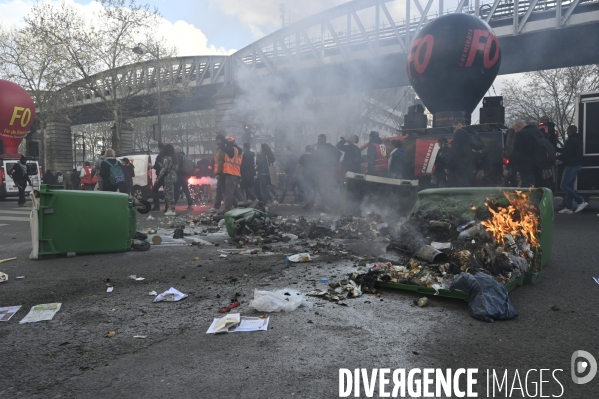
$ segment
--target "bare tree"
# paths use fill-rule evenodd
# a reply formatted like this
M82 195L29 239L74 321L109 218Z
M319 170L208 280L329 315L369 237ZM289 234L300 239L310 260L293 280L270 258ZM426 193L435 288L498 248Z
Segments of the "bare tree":
M568 126L575 123L574 116L576 105L576 94L599 89L598 65L591 65L539 71L527 73L519 80L508 80L502 92L506 106L506 120L513 120L519 119L528 120L539 120L541 116L546 115L555 123L562 140L565 140L565 133Z
M66 61L69 67L65 69L66 79L71 82L71 88L79 88L83 91L91 92L100 99L107 112L112 115L116 127L112 138L115 149L119 152L121 145L121 131L124 119L131 114L127 106L131 99L145 89L144 79L136 76L135 63L148 56L136 54L132 51L142 37L149 37L158 20L159 15L157 9L151 9L149 5L138 5L135 0L98 0L102 6L92 21L87 20L72 7L64 3L58 7L48 3L39 3L33 6L29 15L25 18L26 28L33 35L40 38L51 46L55 56ZM171 55L171 51L160 51L165 58Z

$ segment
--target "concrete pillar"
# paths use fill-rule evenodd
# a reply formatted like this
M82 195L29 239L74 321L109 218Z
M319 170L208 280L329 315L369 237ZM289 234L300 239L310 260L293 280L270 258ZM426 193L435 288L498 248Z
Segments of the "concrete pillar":
M245 125L247 122L247 115L245 111L239 107L235 100L239 89L233 84L223 86L214 96L215 102L215 110L216 134L229 135L234 136L239 146L241 146L245 138Z
M73 156L72 139L71 126L69 122L60 121L53 121L47 123L45 131L45 138L46 163L45 167L55 173L59 171L64 174L72 170L73 166Z

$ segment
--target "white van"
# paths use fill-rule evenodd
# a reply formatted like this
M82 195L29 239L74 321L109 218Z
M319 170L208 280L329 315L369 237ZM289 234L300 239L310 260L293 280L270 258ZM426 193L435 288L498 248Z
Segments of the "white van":
M3 200L8 197L18 197L18 189L10 175L8 174L15 164L19 162L19 159L4 159L0 158L0 200ZM28 161L27 166L28 174L29 174L32 186L27 185L26 190L26 198L33 189L40 190L42 171L37 161Z
M152 167L158 154L136 154L132 155L119 156L117 159L122 162L122 158L128 158L130 162L134 165L134 169L135 175L133 179L133 183L132 196L139 200L147 200L152 198L152 191L153 185L156 179L156 171Z

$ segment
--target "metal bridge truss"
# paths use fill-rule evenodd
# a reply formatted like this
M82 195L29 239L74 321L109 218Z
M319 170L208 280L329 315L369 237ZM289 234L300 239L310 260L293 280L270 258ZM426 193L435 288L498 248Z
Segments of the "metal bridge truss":
M92 77L97 87L102 87L109 98L116 93L117 97L123 96L123 90L134 91L141 95L154 92L159 83L162 91L178 90L182 87L198 87L248 78L252 76L272 74L284 70L306 68L373 58L393 53L406 53L412 40L426 23L437 17L452 12L476 15L490 24L499 38L539 31L563 28L599 21L599 0L460 0L456 10L449 11L444 9L444 0L391 0L354 0L289 25L257 41L229 56L211 56L179 57L160 60L159 77L156 68L156 61L152 60L97 74ZM97 92L88 89L89 85L75 84L67 88L75 106L96 103L102 101ZM394 18L389 8L403 10L402 18Z

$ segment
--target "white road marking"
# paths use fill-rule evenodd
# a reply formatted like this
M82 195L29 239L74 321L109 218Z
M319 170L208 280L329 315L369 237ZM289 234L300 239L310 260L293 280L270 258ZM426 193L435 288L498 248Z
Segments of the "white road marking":
M22 217L4 216L0 216L0 221L16 221L29 222L31 218L27 217Z
M24 210L16 211L4 210L0 210L0 213L3 213L17 215L21 215L30 214L30 211L22 211Z

